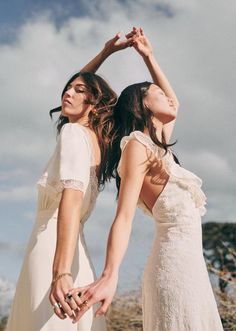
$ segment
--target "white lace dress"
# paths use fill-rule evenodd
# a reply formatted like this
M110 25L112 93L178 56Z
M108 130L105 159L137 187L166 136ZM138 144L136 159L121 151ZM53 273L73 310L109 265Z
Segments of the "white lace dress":
M159 147L146 135L140 131L135 131L123 138L121 144L122 152L130 139L135 139L145 146L149 150L154 153L157 158L163 160L169 179L154 205L151 212L140 199L138 205L155 220L156 228L154 241L144 271L142 285L143 323L144 331L222 331L223 329L212 289L203 255L202 241L201 217L206 211L204 206L206 198L201 188L202 180L191 172L177 165L170 150L164 157L164 150Z
M34 225L26 250L22 268L17 284L16 290L7 325L6 331L102 331L106 331L106 324L103 316L94 319L95 307L91 308L81 319L77 324L73 324L69 316L64 320L59 319L55 314L49 300L50 286L52 278L52 267L56 244L57 218L59 204L63 188L73 188L84 192L84 198L82 208L78 243L76 248L71 271L72 273L75 287L87 285L95 280L95 273L87 250L83 233L84 223L88 218L94 206L98 192L92 145L89 134L84 127L76 123L68 123L63 126L54 152L46 166L42 176L37 183L38 191L38 206L36 218Z

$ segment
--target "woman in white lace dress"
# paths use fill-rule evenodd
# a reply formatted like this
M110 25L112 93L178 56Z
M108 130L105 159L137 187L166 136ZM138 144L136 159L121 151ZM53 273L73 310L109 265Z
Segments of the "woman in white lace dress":
M80 290L82 300L87 300L87 307L81 306L81 310L77 317L76 322L95 303L102 301L101 307L96 311L96 316L103 314L107 311L116 290L119 267L128 245L132 225L132 221L137 204L155 220L156 228L155 238L144 271L142 285L143 327L145 331L222 331L223 329L203 256L202 243L201 216L205 213L205 195L201 189L202 180L191 172L180 166L178 160L169 147L173 145L169 143L176 117L179 104L176 96L168 81L154 58L151 45L141 29L134 29L127 37L133 36L133 46L141 54L152 76L154 83L145 82L129 86L122 92L114 111L121 138L120 146L122 151L116 150L116 143L113 153L117 152L122 157L117 162L117 184L119 191L119 196L116 216L111 229L108 240L106 264L102 276L96 281L86 287L75 289L70 292L75 296Z
M96 71L96 65L100 65L107 56L118 50L128 46L128 41L119 42L119 35L106 43L105 48L86 66L69 80L62 93L62 105L49 113L60 111L57 128L59 136L54 152L47 164L38 183L38 202L36 219L26 250L25 255L7 325L6 331L105 331L106 325L104 316L94 319L93 307L83 319L77 324L73 324L72 319L78 311L78 305L83 303L78 296L74 299L68 295L68 290L76 286L82 286L95 280L95 273L87 250L83 233L84 224L88 218L94 206L99 188L103 186L110 177L108 162L111 143L113 136L112 132L114 124L113 109L117 99L116 94L102 78L88 71Z

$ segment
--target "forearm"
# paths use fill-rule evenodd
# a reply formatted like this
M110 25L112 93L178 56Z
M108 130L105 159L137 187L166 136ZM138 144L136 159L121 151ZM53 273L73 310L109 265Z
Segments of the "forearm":
M59 273L70 272L71 267L78 238L80 222L80 217L81 203L78 203L78 200L74 199L70 195L66 195L65 199L61 199L59 207L57 225L57 238L56 247L53 264L53 268L52 272L54 277Z
M98 53L93 59L80 70L82 72L91 72L95 73L101 65L111 53L109 53L109 51L104 48L103 49L103 50Z
M120 218L116 218L111 228L108 239L107 247L107 251L105 267L103 273L104 276L113 276L118 274L119 268L124 256L128 246L131 231L132 227L132 222L128 221L121 217Z
M150 55L144 56L143 55L143 59L152 77L154 83L158 85L164 92L168 97L172 99L176 107L178 108L179 104L177 97L169 82L167 78L161 69L155 58L153 53L148 54Z

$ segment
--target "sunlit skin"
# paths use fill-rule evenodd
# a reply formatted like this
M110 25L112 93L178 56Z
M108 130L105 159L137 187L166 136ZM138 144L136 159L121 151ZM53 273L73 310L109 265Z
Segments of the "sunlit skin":
M167 97L163 90L155 84L151 84L146 93L144 99L143 97L144 105L152 112L153 116L152 120L157 130L157 137L161 142L162 140L162 133L164 125L176 119L176 109L173 102L172 98ZM146 134L149 131L145 130Z
M169 175L165 170L165 166L161 160L157 162L155 155L147 151L146 147L135 140L131 140L127 145L122 155L122 161L120 171L121 182L115 218L111 227L108 239L105 265L101 276L93 283L86 286L70 290L71 295L75 299L80 291L83 304L79 306L81 310L77 313L72 323L76 323L93 304L100 302L100 306L95 313L96 317L106 313L111 303L117 287L119 267L127 249L132 227L132 223L139 197L143 201L150 212L169 179ZM160 142L163 135L166 143L169 143L175 123L179 105L177 97L167 78L156 61L151 44L141 28L135 28L125 36L132 39L132 46L141 56L149 71L154 83L150 85L143 98L143 102L152 114L152 120L156 130L156 136ZM144 128L144 134L149 135L148 129Z
M153 114L155 118L163 124L165 124L175 119L176 117L176 110L173 103L172 99L167 97L161 88L154 84L151 84L145 95L144 99L144 103L147 107Z
M83 287L77 288L70 287L69 292L67 283L62 292L59 287L59 292L55 290L51 299L51 303L57 301L61 302L62 296L60 292L73 294L71 300L67 303L66 307L62 307L63 311L55 311L59 318L64 310L72 319L72 323L77 323L84 313L94 304L100 302L101 304L94 316L98 316L106 313L109 306L116 291L118 279L118 270L127 248L132 226L132 222L136 209L138 198L141 198L148 208L151 210L157 198L165 186L168 180L168 174L164 171L162 162L157 162L155 156L148 153L145 146L134 140L127 145L122 156L123 160L120 171L121 179L121 184L119 197L116 214L115 218L109 233L105 266L102 275L93 283ZM149 87L143 99L143 103L153 115L152 120L156 130L156 135L159 141L162 141L162 134L165 138L165 142L169 143L175 123L179 105L179 103L174 91L165 75L162 71L155 58L151 44L141 28L134 27L132 31L126 35L127 40L125 46L132 46L141 56L152 77L153 83ZM85 94L89 92L82 89L84 82L78 78L69 87L62 100L62 114L68 117L70 122L81 121L86 124L86 118L93 106L82 103L87 99ZM91 61L84 67L84 71L90 71L95 72L107 57L114 52L124 48L118 33L114 38L107 42L104 49ZM66 268L68 271L71 264L71 258L67 256L63 261L69 261ZM149 136L147 128L143 132ZM75 316L70 315L74 311ZM59 285L62 281L63 280L59 280ZM77 295L80 291L80 297Z
M71 267L75 249L77 243L80 223L80 217L83 200L83 194L80 190L76 190L69 188L65 188L62 193L58 214L57 231L57 241L52 270L52 279L58 274L71 272ZM61 114L68 118L69 122L74 123L78 123L86 128L90 135L93 146L95 167L99 168L101 161L101 153L97 137L94 131L88 125L88 117L91 112L95 112L96 108L92 105L88 104L86 100L91 100L92 96L82 77L78 77L68 86L67 90L64 94L62 100L62 109ZM65 297L69 290L73 288L73 281L70 276L66 276L59 279L51 288L49 295L49 300L52 305L57 302L61 304L62 308L55 307L54 312L60 319L73 318L78 308L82 303L81 299L77 296L69 301L69 303L65 301ZM111 54L129 46L130 40L120 41L120 34L118 34L106 43L102 51L80 71L83 72L95 72L101 63Z
M81 124L87 124L88 115L92 109L94 112L94 106L86 103L86 100L90 99L91 95L86 85L81 77L77 77L68 87L62 99L62 115L63 115L69 118L69 122L78 122Z

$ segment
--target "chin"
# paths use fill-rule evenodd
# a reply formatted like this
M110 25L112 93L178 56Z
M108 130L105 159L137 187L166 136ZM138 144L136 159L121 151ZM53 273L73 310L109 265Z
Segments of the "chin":
M176 114L170 113L172 114L166 114L163 116L159 117L159 121L163 123L163 125L164 125L176 119Z
M66 117L73 115L74 115L73 112L65 109L64 108L61 112L62 115Z

